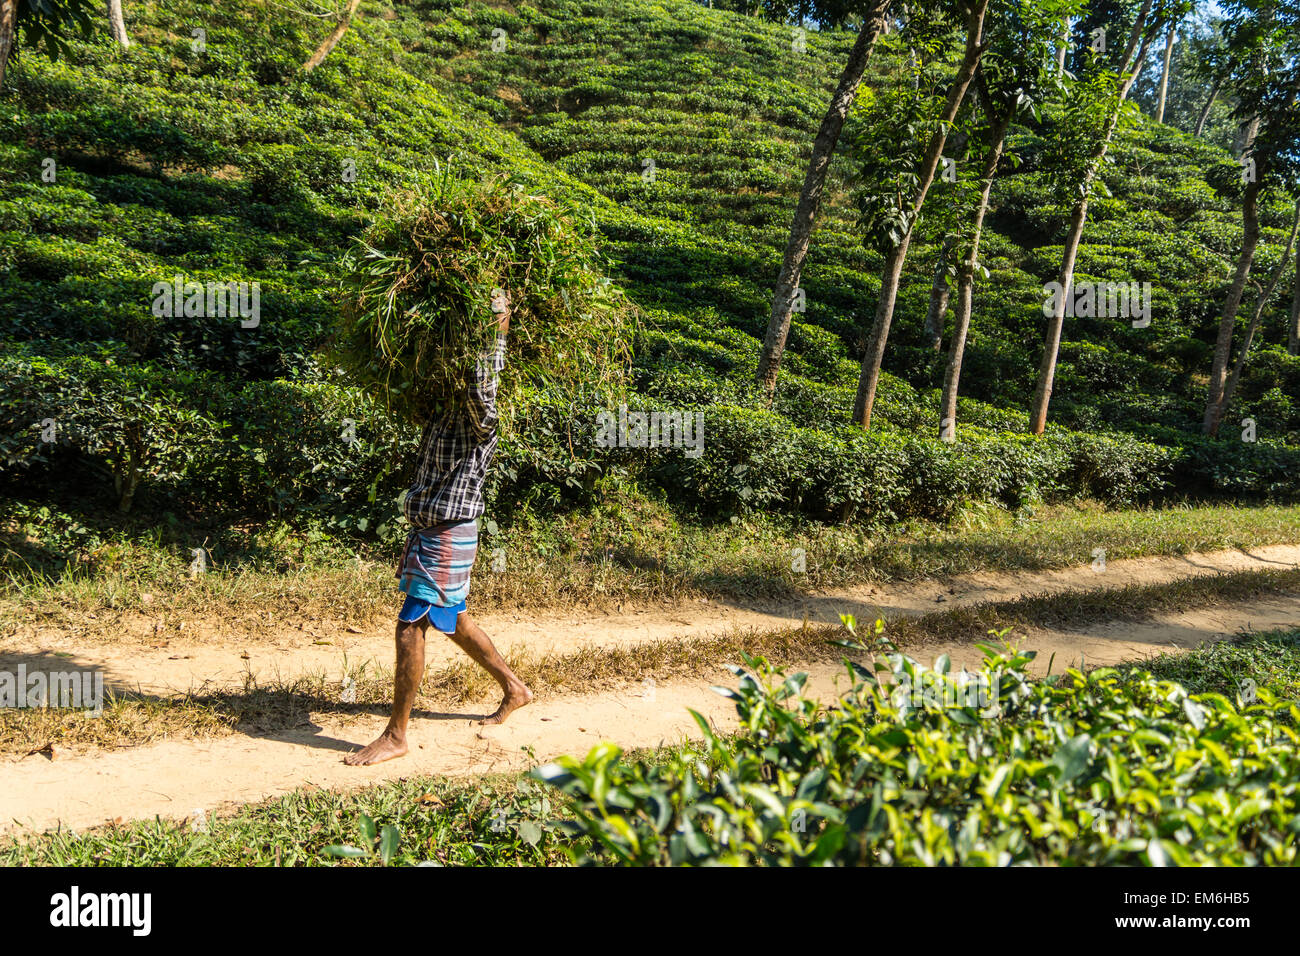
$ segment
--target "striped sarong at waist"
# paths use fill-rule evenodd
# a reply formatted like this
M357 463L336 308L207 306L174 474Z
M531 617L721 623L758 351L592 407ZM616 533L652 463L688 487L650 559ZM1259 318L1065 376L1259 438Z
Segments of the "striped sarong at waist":
M440 607L450 607L466 600L469 591L470 577L478 546L478 526L476 520L443 523L422 529L414 529L409 533L397 570L400 590L414 597Z

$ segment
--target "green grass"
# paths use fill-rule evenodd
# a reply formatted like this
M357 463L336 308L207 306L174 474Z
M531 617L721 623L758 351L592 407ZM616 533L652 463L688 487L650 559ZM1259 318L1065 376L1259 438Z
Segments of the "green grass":
M1166 654L1138 665L1160 678L1177 681L1195 692L1216 692L1231 698L1244 693L1243 681L1252 680L1257 688L1265 687L1283 699L1300 700L1300 628L1250 634L1238 640L1218 643L1186 655Z
M401 830L402 840L392 865L412 865L426 861L444 865L549 866L568 862L553 824L562 817L555 796L530 781L511 777L491 777L470 783L426 778L405 779L346 794L317 789L305 789L222 816L192 817L185 822L143 821L84 832L56 831L35 837L11 838L0 843L0 865L85 866L289 866L348 865L324 855L325 847L364 843L358 820L368 814L378 826L393 825Z

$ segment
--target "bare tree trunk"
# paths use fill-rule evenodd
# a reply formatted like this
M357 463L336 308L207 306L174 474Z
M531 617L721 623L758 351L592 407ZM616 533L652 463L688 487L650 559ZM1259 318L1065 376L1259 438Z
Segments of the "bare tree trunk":
M1030 433L1041 435L1045 428L1067 305L1072 289L1075 264L1086 220L1092 186L1104 161L1119 118L1120 106L1126 98L1141 69L1150 38L1142 36L1153 0L1145 0L1144 5L1133 25L1119 72L1122 77L1117 104L1107 120L1101 139L1094 151L1080 187L1080 194L1073 210L1063 249L1062 265L1057 280L1061 290L1053 315L1049 320L1030 413Z
M769 401L774 394L781 360L788 336L796 293L798 289L814 223L818 213L831 160L848 113L851 108L877 38L884 32L890 0L876 0L868 12L817 134L801 194L796 209L775 290L769 323L755 378L763 387Z
M928 309L924 327L926 338L931 348L937 353L941 351L944 326L944 316L947 310L951 294L951 287L949 281L949 269L955 246L955 239L949 235L943 241L935 267Z
M123 13L122 0L108 0L107 11L110 24L110 28L113 38L124 50L130 48L130 40L125 27Z
M958 275L956 303L940 410L940 437L944 439L947 428L955 433L960 375L971 318L974 274L977 266L982 229L997 168L1002 156L1006 138L1015 110L1009 108L1006 115L997 122L991 144L981 171L982 187L973 223L971 244L962 261Z
M1300 355L1300 248L1296 250L1296 269L1292 302L1289 319L1288 352L1292 355Z
M1296 242L1297 234L1300 229L1300 203L1297 203L1292 229L1277 268L1267 286L1261 293L1244 338L1237 361L1224 389L1217 418L1220 422L1230 406L1245 366L1265 308L1289 264L1289 258Z
M0 90L3 86L8 62L14 46L16 38L17 0L0 0Z
M977 0L968 16L965 51L960 69L949 91L943 114L922 159L917 195L912 205L912 217L907 231L899 243L886 258L874 320L866 352L863 359L853 413L855 421L865 430L869 430L874 402L903 267L925 197L934 179L946 141L948 129L955 119L978 67L983 51L983 29L988 0Z
M1257 203L1259 184L1253 181L1246 184L1243 200L1243 240L1234 278L1222 311L1211 371L1203 431L1207 435L1216 436L1221 420L1226 377L1236 319L1259 239Z
M1197 137L1201 136L1212 107L1217 98L1225 78L1221 75L1216 77L1206 102L1198 118L1193 135Z
M1156 122L1163 122L1166 105L1172 52L1175 40L1176 26L1176 21L1171 21L1168 31L1163 56L1161 80L1159 90L1156 114L1155 118Z
M1036 382L1035 391L1030 417L1030 432L1035 435L1042 434L1045 428L1047 413L1054 381L1055 368L1061 342L1067 302L1072 290L1074 268L1090 201L1082 197L1075 205L1063 249L1063 259L1057 281L1062 291L1052 317L1049 321L1045 343Z
M310 72L324 60L334 48L346 32L359 5L360 0L351 0L340 22L322 43L311 57L303 66L304 72Z

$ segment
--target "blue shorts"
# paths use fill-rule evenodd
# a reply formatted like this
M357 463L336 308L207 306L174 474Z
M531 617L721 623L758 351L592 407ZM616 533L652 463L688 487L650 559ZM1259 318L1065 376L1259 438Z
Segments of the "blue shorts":
M398 615L399 621L406 623L415 623L427 616L429 624L441 632L448 635L454 633L458 616L467 609L467 603L463 600L456 604L448 607L439 606L413 596L408 595Z

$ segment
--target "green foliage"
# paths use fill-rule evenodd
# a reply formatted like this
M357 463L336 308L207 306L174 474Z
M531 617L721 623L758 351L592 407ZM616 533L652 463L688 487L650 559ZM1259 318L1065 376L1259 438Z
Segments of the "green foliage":
M1296 476L1300 471L1300 449L1269 440L1246 443L1230 434L1227 440L1217 442L1202 438L1185 441L1179 460L1178 477L1181 485L1219 493L1240 494L1248 490L1285 498L1295 493Z
M615 745L597 745L583 759L564 757L534 772L574 800L572 832L592 841L583 862L640 865L1256 865L1291 865L1297 860L1300 761L1296 728L1300 709L1261 687L1256 700L1236 701L1218 692L1191 694L1181 685L1139 670L1068 671L1052 680L1032 681L1026 671L1033 655L982 645L986 658L979 674L953 673L945 655L931 669L881 646L877 621L869 664L848 664L853 688L827 707L801 695L807 675L775 672L761 659L746 657L736 689L718 689L735 702L741 730L732 738L719 735L696 713L705 742L661 762L625 761Z
M1233 698L1239 695L1250 696L1251 689L1263 687L1279 697L1300 700L1300 630L1268 633L1253 633L1235 640L1212 643L1189 654L1164 654L1140 665L1131 665L1130 670L1148 670L1158 678L1176 681L1196 692L1213 692Z
M393 825L386 823L378 833L374 819L365 813L358 818L358 832L362 839L363 846L359 847L347 844L336 844L325 847L323 852L326 856L345 859L361 859L376 856L382 866L388 866L398 851L401 841L400 831Z
M665 487L675 488L706 511L739 514L754 511L787 510L824 520L852 518L881 527L902 519L917 518L945 521L970 502L992 501L1014 509L1037 502L1089 496L1116 503L1130 503L1155 497L1167 486L1175 457L1166 449L1120 435L1106 436L1052 430L1039 438L962 427L954 443L885 429L865 433L847 423L817 428L792 427L772 411L718 403L706 412L704 448L698 459L670 450L656 455L648 468Z
M1049 163L1045 164L1049 179L1063 204L1072 204L1091 195L1095 181L1093 177L1102 163L1098 155L1099 147L1113 122L1117 130L1135 122L1136 108L1130 100L1119 100L1119 78L1113 73L1100 70L1090 72L1069 87L1058 112L1049 123L1045 136L1052 144ZM1099 190L1103 196L1108 195L1103 181Z
M1238 101L1237 117L1259 123L1257 133L1249 148L1249 156L1257 161L1257 178L1262 187L1278 187L1292 191L1300 171L1300 112L1295 108L1300 92L1300 4L1270 0L1229 0L1225 5L1225 39L1229 63L1227 70L1228 82Z
M17 353L0 355L0 372L8 385L0 397L0 475L44 474L81 477L78 497L84 498L100 475L110 483L121 510L130 510L137 497L150 497L155 507L169 498L205 509L210 516L327 514L344 516L353 525L376 528L396 520L395 500L405 481L405 466L416 440L364 394L324 383L250 382L232 387L211 373L180 373L150 365L128 365L81 355L55 359Z
M6 386L0 404L0 469L28 470L55 464L71 449L79 450L112 481L122 511L129 511L141 483L173 488L204 449L216 439L214 424L176 400L194 381L162 374L147 366L120 366L82 356L54 362L41 357L2 356L0 362Z
M53 60L67 54L69 41L75 34L84 38L90 35L92 27L91 18L96 5L90 0L17 0L17 34L20 41L15 50L28 46L42 51Z

